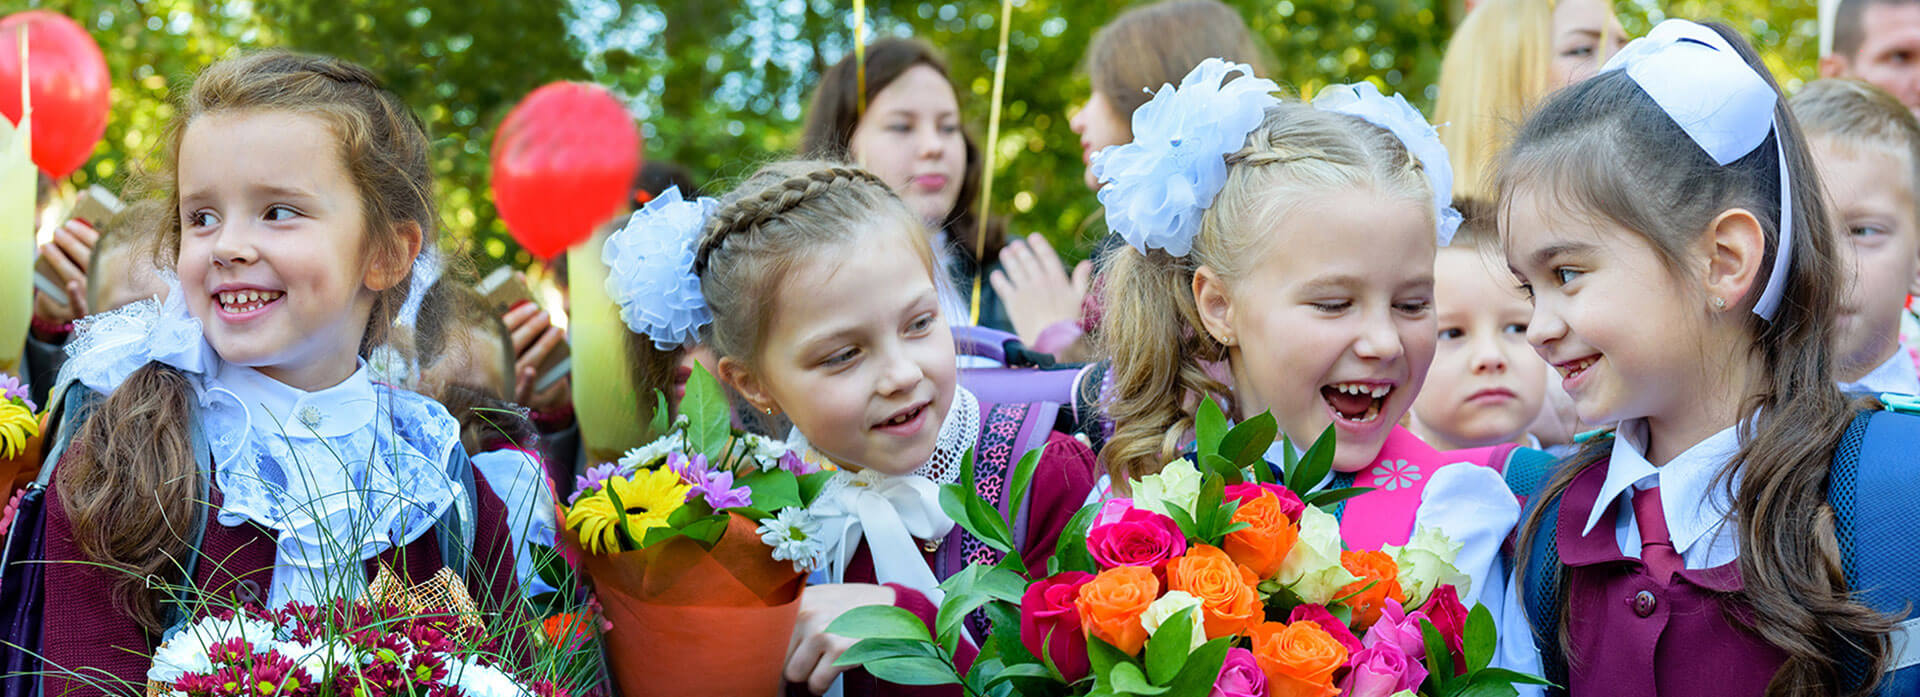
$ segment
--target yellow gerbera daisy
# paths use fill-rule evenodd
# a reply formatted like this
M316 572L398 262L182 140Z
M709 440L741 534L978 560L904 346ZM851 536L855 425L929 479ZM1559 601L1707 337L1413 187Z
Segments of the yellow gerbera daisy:
M31 411L18 404L0 402L0 458L13 458L25 448L29 440L39 434L39 424Z
M667 526L668 517L684 504L691 486L681 481L679 475L667 469L640 470L632 479L620 476L610 477L599 491L582 497L567 511L566 524L577 532L588 552L596 554L613 554L621 551L619 530L624 525L634 542L641 542L650 529Z

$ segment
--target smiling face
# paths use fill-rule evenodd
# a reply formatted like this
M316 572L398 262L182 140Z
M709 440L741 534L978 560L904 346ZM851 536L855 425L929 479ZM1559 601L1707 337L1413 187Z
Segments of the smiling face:
M753 405L785 413L811 445L841 465L895 475L910 473L931 458L956 388L956 360L951 333L943 320L928 261L908 236L919 232L884 228L904 224L888 220L871 222L845 241L817 250L795 265L782 284L756 365L748 368L732 357L722 358L723 370Z
M1121 116L1107 97L1101 92L1095 89L1082 107L1073 113L1069 121L1070 129L1080 137L1079 142L1084 167L1083 179L1089 189L1098 190L1101 185L1092 172L1090 165L1092 155L1107 147L1132 142L1131 126L1127 119Z
M1388 434L1412 404L1433 358L1436 330L1432 307L1435 244L1432 219L1425 202L1383 198L1369 191L1348 191L1314 198L1291 208L1270 231L1259 261L1222 293L1196 287L1197 304L1215 336L1228 339L1235 400L1241 419L1271 409L1285 434L1296 443L1310 443L1332 424L1337 435L1335 469L1353 472L1372 463Z
M856 162L885 181L916 215L934 229L943 225L955 207L966 168L966 149L956 97L952 85L938 70L926 64L912 67L875 94L852 134L848 150Z
M177 269L187 308L202 322L207 339L224 361L257 369L288 385L311 391L337 384L356 371L358 349L376 293L399 282L370 261L361 196L348 174L331 127L319 118L283 111L218 112L196 118L181 137L178 160L181 230Z
M1626 33L1614 13L1610 3L1605 0L1560 0L1555 6L1552 19L1552 57L1549 65L1550 89L1558 89L1593 76L1609 57L1619 52L1626 44Z
M1900 317L1907 294L1920 287L1920 227L1916 226L1913 167L1908 155L1891 147L1863 147L1831 137L1816 137L1811 142L1811 150L1841 223L1835 230L1845 237L1839 248L1853 276L1835 324L1837 376L1844 381L1859 380L1897 352Z
M1529 424L1539 415L1544 399L1546 365L1525 340L1531 308L1506 270L1493 266L1500 262L1472 248L1449 248L1438 251L1435 274L1435 305L1438 324L1438 343L1432 368L1413 408L1420 435L1437 449L1448 450L1511 442L1525 435Z

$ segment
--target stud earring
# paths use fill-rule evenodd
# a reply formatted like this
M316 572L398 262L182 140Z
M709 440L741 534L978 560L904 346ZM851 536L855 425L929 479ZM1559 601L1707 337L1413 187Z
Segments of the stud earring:
M773 409L769 407L764 409L765 415L769 416L773 415Z
M1713 297L1713 303L1716 310L1724 311L1726 308L1726 302L1724 298L1718 297Z

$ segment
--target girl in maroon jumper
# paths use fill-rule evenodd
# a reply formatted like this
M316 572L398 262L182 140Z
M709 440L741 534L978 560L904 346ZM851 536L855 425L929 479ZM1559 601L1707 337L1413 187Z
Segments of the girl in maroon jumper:
M198 77L169 133L166 166L156 184L174 212L159 231L155 263L178 274L165 304L148 301L86 321L79 331L60 384L69 411L95 403L92 415L76 425L47 492L44 645L49 695L116 692L115 679L139 691L157 642L177 615L165 589L181 585L197 591L196 605L320 603L359 596L382 565L417 583L444 567L437 528L452 519L472 520L465 580L481 606L501 611L517 596L504 508L475 473L471 490L461 480L473 470L459 446L459 426L437 402L371 381L364 356L383 339L406 295L414 262L437 234L428 137L410 110L363 68L337 59L274 51L246 55L214 64Z
M1834 384L1828 331L1848 272L1837 260L1831 220L1799 129L1758 56L1732 29L1672 20L1626 48L1598 76L1560 92L1527 120L1499 168L1500 224L1507 261L1533 301L1528 342L1558 370L1582 421L1619 424L1612 436L1592 439L1530 502L1516 550L1534 550L1539 536L1550 535L1558 550L1552 558L1521 558L1500 634L1504 661L1523 670L1537 666L1536 639L1562 660L1549 676L1576 696L1841 694L1840 658L1849 646L1866 647L1875 676L1882 670L1890 621L1852 598L1841 576L1833 512L1825 500L1828 466L1854 412ZM1520 599L1531 569L1556 564L1563 602L1532 616Z
M917 217L875 176L855 167L821 162L791 162L766 166L715 205L694 248L693 267L712 320L707 343L720 356L719 373L759 412L788 415L799 438L841 468L809 512L820 525L824 569L802 596L799 622L791 639L786 678L820 695L840 681L843 694L898 693L905 688L880 686L864 672L833 665L854 641L824 632L834 619L855 606L887 604L910 609L932 626L939 597L933 555L954 525L938 505L938 484L952 482L963 454L981 438L981 404L956 383L956 353L936 288L934 256ZM1085 446L1056 432L1050 439L1033 481L1023 559L1040 574L1063 526L1092 490L1095 462Z

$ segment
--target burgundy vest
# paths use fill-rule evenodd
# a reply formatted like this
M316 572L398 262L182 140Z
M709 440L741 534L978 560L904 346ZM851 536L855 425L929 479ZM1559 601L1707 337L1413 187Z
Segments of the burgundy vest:
M1680 571L1666 584L1652 577L1638 559L1622 555L1614 532L1618 508L1610 506L1587 535L1580 534L1608 472L1604 460L1578 474L1565 494L1557 522L1556 543L1567 572L1569 654L1568 680L1571 697L1599 696L1714 695L1722 697L1759 696L1785 660L1786 654L1727 616L1730 612L1749 619L1752 615L1739 594L1743 587L1738 561L1707 569Z

